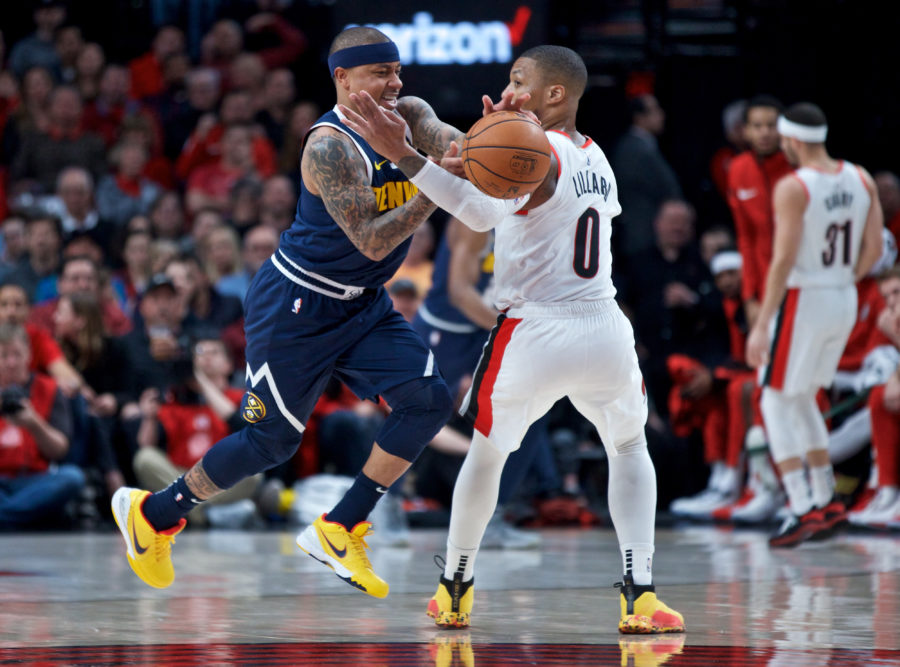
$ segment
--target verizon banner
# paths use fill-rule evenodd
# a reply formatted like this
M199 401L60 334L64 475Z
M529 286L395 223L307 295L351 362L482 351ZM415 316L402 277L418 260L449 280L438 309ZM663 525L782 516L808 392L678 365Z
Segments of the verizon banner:
M403 65L404 93L420 96L429 101L439 114L450 116L475 116L481 113L480 95L486 93L496 98L506 85L511 64L525 49L546 42L546 2L542 0L513 1L506 0L447 2L443 8L434 3L425 3L429 9L423 9L421 1L399 0L389 3L375 3L358 0L343 0L334 7L335 32L353 25L372 25L391 37L398 45Z

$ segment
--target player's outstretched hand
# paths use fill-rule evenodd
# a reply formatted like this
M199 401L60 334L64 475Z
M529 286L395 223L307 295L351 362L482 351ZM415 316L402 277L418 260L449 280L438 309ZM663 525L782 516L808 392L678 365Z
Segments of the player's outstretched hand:
M467 178L464 170L461 157L459 157L459 145L453 140L450 145L438 163L441 167L458 177L465 179Z
M531 95L527 92L516 97L514 91L505 91L501 96L500 101L495 104L487 94L482 97L483 105L483 117L498 111L516 111L524 113L540 125L540 121L534 113L521 109L522 105L531 99Z
M753 327L748 337L746 347L746 363L754 369L769 363L769 357L770 337L767 328L758 325Z
M356 112L343 105L338 105L341 112L344 116L344 123L361 136L378 153L395 163L406 154L407 145L405 140L407 127L405 120L398 114L387 111L378 105L368 92L362 90L361 94L351 93L350 98L358 108Z

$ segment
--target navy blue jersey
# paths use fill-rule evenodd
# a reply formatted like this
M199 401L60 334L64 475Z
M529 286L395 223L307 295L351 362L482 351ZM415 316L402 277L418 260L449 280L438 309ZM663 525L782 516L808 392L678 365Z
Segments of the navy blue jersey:
M326 210L323 200L309 192L300 176L300 195L294 221L289 229L282 233L279 248L282 254L305 270L345 285L367 288L379 287L392 277L407 254L411 239L406 239L386 257L379 261L373 261L360 252ZM344 125L336 110L332 109L321 117L313 127L328 126L343 132L349 136L366 160L372 188L378 203L378 215L401 206L419 192L401 171L371 148L364 139Z

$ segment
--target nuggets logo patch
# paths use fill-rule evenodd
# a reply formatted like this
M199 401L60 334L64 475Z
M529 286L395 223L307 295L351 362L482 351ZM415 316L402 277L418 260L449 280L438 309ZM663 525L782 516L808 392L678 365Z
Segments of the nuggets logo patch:
M266 408L260 398L251 392L246 392L245 397L243 411L243 419L249 423L255 423L266 417Z

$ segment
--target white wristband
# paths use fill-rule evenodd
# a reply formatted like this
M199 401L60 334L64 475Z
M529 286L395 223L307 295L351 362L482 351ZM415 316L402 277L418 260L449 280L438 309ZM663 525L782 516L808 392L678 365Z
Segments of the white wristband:
M497 199L484 194L468 181L457 177L429 160L410 181L415 185L433 202L475 231L487 231L495 227L501 221L523 207L531 195L512 200Z

